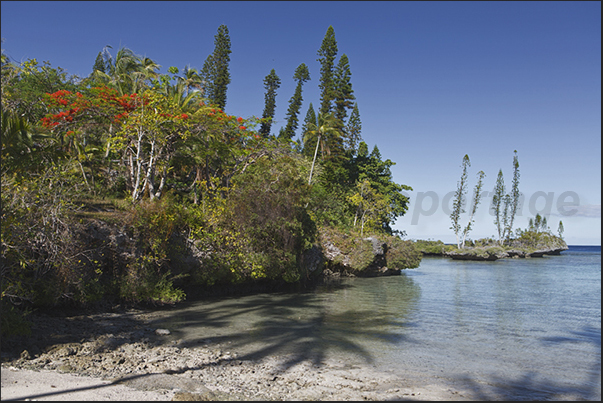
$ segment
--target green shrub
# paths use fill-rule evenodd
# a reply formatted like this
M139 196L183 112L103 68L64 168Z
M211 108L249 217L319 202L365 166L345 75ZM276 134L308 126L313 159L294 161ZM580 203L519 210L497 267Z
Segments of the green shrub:
M26 336L31 334L31 323L26 319L28 314L31 313L27 310L22 310L15 307L7 301L2 301L1 307L1 326L0 328L2 336L17 336L21 335Z
M410 241L405 241L397 237L393 236L388 238L388 249L386 255L387 263L387 267L393 269L410 269L419 267L422 257L421 251L416 247L414 242Z

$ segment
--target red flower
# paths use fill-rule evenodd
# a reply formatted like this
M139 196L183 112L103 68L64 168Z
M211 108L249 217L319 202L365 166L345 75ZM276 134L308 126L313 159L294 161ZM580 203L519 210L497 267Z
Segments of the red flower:
M246 127L244 126L240 126L239 129L242 130L246 130Z
M243 122L243 118L242 117L238 117L237 120L240 124L241 123Z

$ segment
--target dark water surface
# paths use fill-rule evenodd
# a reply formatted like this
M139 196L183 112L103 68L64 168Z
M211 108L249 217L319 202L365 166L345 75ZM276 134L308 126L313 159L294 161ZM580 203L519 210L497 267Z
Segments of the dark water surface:
M286 353L290 356L290 365L306 360L319 364L326 359L334 359L350 365L372 365L385 372L393 372L421 384L439 383L470 390L482 400L502 399L509 400L554 399L570 396L575 399L601 400L601 247L570 246L569 250L558 256L527 259L504 259L493 262L454 261L446 258L424 258L419 268L405 271L401 276L363 279L344 279L309 292L286 294L267 294L191 302L171 311L158 325L169 328L174 339L184 340L188 345L219 344L227 351L237 351L241 359Z

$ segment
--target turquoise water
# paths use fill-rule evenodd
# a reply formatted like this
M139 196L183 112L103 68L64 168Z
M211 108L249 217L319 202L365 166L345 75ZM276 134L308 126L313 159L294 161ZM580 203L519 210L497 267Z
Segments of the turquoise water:
M601 247L571 247L560 255L529 259L505 259L492 262L464 262L441 258L424 258L419 268L405 271L401 276L363 279L344 279L308 292L292 294L267 294L191 302L170 312L160 325L171 329L174 337L192 345L201 343L216 344L239 353L242 359L282 353L289 354L291 365L304 360L320 363L329 358L353 365L371 365L383 371L395 373L418 384L443 383L459 389L471 390L474 397L484 400L502 399L507 400L556 399L563 398L601 400Z

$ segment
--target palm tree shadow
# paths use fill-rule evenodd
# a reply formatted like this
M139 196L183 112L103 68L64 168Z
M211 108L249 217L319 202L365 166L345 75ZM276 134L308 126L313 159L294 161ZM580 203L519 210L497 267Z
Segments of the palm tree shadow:
M172 340L181 339L179 346L194 347L200 344L218 344L239 352L238 360L260 360L266 357L278 355L284 359L282 366L283 371L305 360L316 366L322 365L329 356L338 355L352 356L368 363L373 363L374 359L367 346L374 345L390 346L413 341L405 336L402 328L411 325L405 318L410 308L400 307L394 314L386 310L377 312L371 309L336 309L322 302L311 291L302 293L273 295L263 294L245 298L236 298L211 304L206 308L196 302L183 312L158 321L152 326L173 328ZM410 298L411 302L418 300L417 292L414 298ZM339 289L353 286L339 285Z

